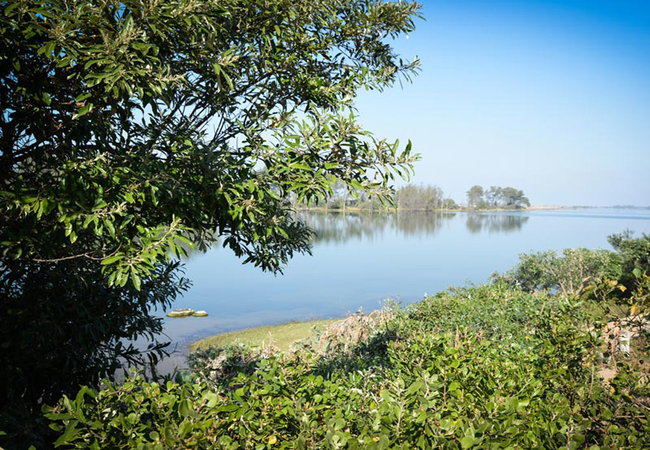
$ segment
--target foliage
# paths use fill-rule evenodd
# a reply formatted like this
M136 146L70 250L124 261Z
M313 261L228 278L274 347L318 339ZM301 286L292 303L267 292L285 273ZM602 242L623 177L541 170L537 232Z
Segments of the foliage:
M650 274L650 235L644 233L640 238L634 238L632 232L628 230L622 233L609 236L608 241L621 257L621 277L616 279L625 286L628 290L634 288L638 276L643 273Z
M128 2L27 2L3 4L3 40L7 48L2 82L3 128L2 182L12 190L3 192L3 257L39 260L72 257L101 259L110 283L122 286L152 272L151 265L179 251L174 241L185 237L201 244L212 242L214 230L236 253L268 270L278 270L293 252L307 249L307 230L289 216L282 197L290 191L308 199L326 194L333 176L352 187L386 196L394 171L404 175L414 157L383 141L375 141L349 117L319 111L308 106L334 111L350 105L358 87L384 88L401 76L409 77L418 64L399 61L384 40L412 30L416 4L359 0L342 4L330 0L289 2L177 1L154 6L136 0ZM304 120L298 120L298 108L305 110Z
M218 380L222 383L229 381L239 373L252 374L261 360L275 353L274 348L269 348L253 347L248 344L240 342L233 342L220 347L210 347L202 349L197 349L188 356L187 362L190 369L208 379L214 381Z
M397 211L432 211L456 209L459 207L452 198L444 198L444 192L440 187L433 185L419 185L409 183L397 189L390 199ZM355 209L385 211L386 209L379 199L361 190L349 190L346 185L336 180L332 186L332 192L324 202L318 203L317 207L344 211L350 207ZM309 208L305 200L300 206L304 208Z
M38 433L35 420L39 417L38 404L45 402L50 403L59 398L62 392L74 392L83 383L98 384L102 378L111 377L122 365L154 366L158 359L166 354L167 343L158 342L156 335L162 331L162 320L151 315L152 308L165 308L187 285L187 281L178 277L176 264L158 267L155 280L144 280L140 290L111 287L102 282L101 268L80 258L46 265L42 264L16 265L11 261L0 267L0 296L4 304L0 316L0 385L0 430L15 431L8 437L17 439L21 434L33 442ZM150 342L144 353L132 343L137 339ZM15 443L19 448L28 446Z
M441 209L443 205L444 195L442 189L436 186L429 186L415 185L411 184L398 189L395 196L395 202L398 208L417 210L423 210L427 211Z
M494 209L498 208L507 209L520 209L530 205L529 199L524 195L523 191L510 187L503 187L493 186L486 190L480 186L474 185L467 193L468 207L476 209Z
M311 231L292 214L289 194L311 201L329 194L334 178L349 187L388 200L394 176L408 177L417 156L393 143L376 139L360 127L350 112L358 88L382 89L414 75L419 61L403 61L394 52L389 41L413 30L419 7L414 3L373 0L270 0L174 0L166 2L29 0L0 2L0 211L0 242L2 307L0 313L3 337L1 380L6 382L2 414L21 409L39 409L34 404L66 391L82 379L91 384L114 369L117 356L132 353L119 346L122 339L157 333L161 329L149 309L167 306L180 289L175 262L189 245L204 249L218 238L241 258L266 270L279 271L296 252L308 252ZM27 336L39 326L43 345L28 347ZM30 395L16 374L29 372ZM56 371L46 367L52 358L62 356ZM24 331L22 324L40 314Z
M596 373L602 342L586 307L547 293L525 293L502 282L489 285L451 290L426 299L404 313L396 314L384 332L375 333L343 357L300 352L291 358L261 358L252 367L248 362L238 374L213 384L199 375L192 383L159 385L135 378L121 386L109 385L103 391L82 390L75 399L65 399L46 414L60 432L61 440L76 448L100 447L135 448L140 444L160 448L453 448L644 448L650 436L647 382L625 362L609 385L603 383Z
M468 207L472 208L476 208L483 209L483 205L487 206L484 198L484 188L478 185L473 185L467 193Z
M543 289L557 291L566 297L581 296L589 284L601 278L616 279L621 276L620 257L611 251L603 250L575 249L564 249L561 256L554 251L547 251L520 255L520 262L511 270L505 276L508 280L527 291L541 290Z
M441 208L447 210L459 209L459 206L453 199L449 198L444 198L441 203Z
M650 235L643 234L641 238L634 238L630 230L622 233L609 236L608 241L616 251L580 249L565 249L560 256L554 250L520 255L520 262L503 276L509 282L528 291L545 289L558 291L565 296L580 296L584 294L601 299L614 297L630 297L644 273L650 273Z

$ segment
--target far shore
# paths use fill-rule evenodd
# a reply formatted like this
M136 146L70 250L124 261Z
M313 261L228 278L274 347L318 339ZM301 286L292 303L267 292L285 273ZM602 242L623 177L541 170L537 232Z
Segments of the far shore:
M299 211L333 212L340 213L359 213L412 212L440 212L445 213L468 212L508 212L515 213L532 211L553 210L558 210L581 209L592 208L592 206L570 206L548 205L534 205L529 207L516 209L501 208L485 209L477 209L461 206L453 209L441 208L434 209L412 208L379 208L375 209L364 207L349 206L344 208L338 207L325 207L321 206L307 207L300 207L296 209Z
M589 206L568 206L548 205L534 205L529 207L522 210L523 211L549 210L575 209L580 209L589 208Z

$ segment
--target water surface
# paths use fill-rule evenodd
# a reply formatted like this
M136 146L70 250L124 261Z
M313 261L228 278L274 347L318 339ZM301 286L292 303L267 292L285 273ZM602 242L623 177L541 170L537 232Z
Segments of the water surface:
M379 308L385 299L391 298L404 304L420 300L425 293L432 294L449 286L485 282L492 273L505 271L517 263L519 253L547 250L559 250L570 247L609 248L607 236L627 229L650 234L650 209L571 209L507 213L446 213L352 214L300 213L300 217L316 231L312 255L298 255L291 260L283 275L264 273L251 265L245 265L228 250L216 246L205 254L193 254L186 263L186 276L193 281L193 286L173 307L207 310L210 316L206 318L165 319L165 333L182 348L188 343L209 335L233 330L297 320L340 317L363 308L366 312Z

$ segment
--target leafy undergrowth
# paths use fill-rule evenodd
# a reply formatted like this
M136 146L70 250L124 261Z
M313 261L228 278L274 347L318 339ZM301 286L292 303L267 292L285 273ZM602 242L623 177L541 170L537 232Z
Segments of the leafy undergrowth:
M356 345L332 343L333 337L306 342L292 354L260 355L244 346L233 346L216 353L221 362L217 371L205 355L194 359L194 376L182 383L150 384L137 376L120 385L109 384L99 391L82 389L74 400L66 398L45 413L60 434L58 444L79 448L364 448L457 448L512 449L645 448L650 439L647 379L638 364L618 354L615 378L605 384L597 373L607 363L615 360L607 353L593 309L585 304L542 293L525 293L501 281L490 285L452 290L433 296L405 311L394 311L387 320L358 321L365 330L354 335L363 336Z

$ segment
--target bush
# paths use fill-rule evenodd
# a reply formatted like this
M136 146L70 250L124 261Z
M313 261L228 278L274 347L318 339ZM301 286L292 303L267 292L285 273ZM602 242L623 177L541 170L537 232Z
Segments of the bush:
M45 446L51 430L39 422L41 404L56 402L64 394L72 395L83 384L98 386L102 378L112 378L121 367L132 365L154 365L158 359L166 354L167 343L158 341L157 336L162 330L162 320L152 314L152 308L166 308L187 285L187 281L179 277L178 264L156 267L157 278L144 281L139 292L135 289L110 287L101 282L102 277L99 266L80 259L47 264L14 265L12 261L5 261L0 267L0 297L4 301L0 313L0 429L7 432L8 436L0 436L0 446L8 444L8 448L27 448L30 442ZM148 350L142 352L130 342L138 339L149 340Z
M605 250L573 249L564 249L561 256L554 251L549 251L520 255L520 262L504 276L510 282L526 291L547 290L559 293L565 297L573 297L582 295L590 282L604 277L617 280L621 275L621 268L620 257L613 252Z
M134 377L121 386L110 384L101 391L83 389L75 399L65 398L46 414L61 435L59 442L78 448L318 448L563 448L643 448L650 438L647 382L628 364L623 361L615 378L607 385L599 378L599 353L603 344L584 305L544 293L526 293L502 283L452 290L430 298L395 317L381 331L369 335L367 340L337 355L337 364L331 364L333 356L300 351L290 357L242 358L246 351L220 350L237 361L227 378L214 383L200 377L189 383L158 385Z
M622 233L609 236L608 241L621 257L621 277L616 279L629 290L633 289L636 283L636 277L634 274L635 270L641 273L645 273L650 274L650 235L645 233L639 238L633 238L633 233L629 230Z

